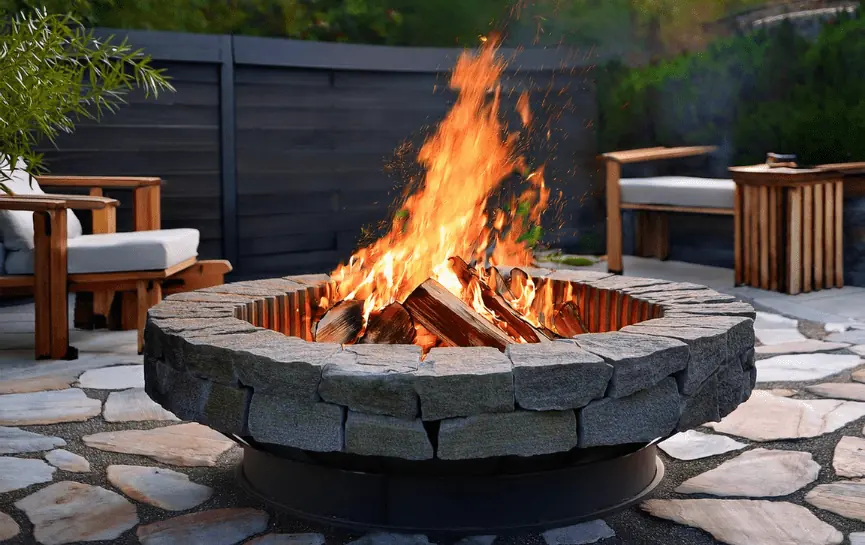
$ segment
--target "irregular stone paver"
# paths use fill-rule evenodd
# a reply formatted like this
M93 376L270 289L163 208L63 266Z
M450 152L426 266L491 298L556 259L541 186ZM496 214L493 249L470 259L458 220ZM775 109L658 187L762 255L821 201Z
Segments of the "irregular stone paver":
M427 536L418 534L375 533L371 533L349 543L346 545L433 545L429 540Z
M199 512L181 516L147 525L141 526L137 529L137 536L142 545L168 545L183 544L233 545L253 535L263 532L267 527L269 516L266 512L248 508L226 508Z
M849 350L861 356L865 356L865 344L856 344L858 345L850 346Z
M716 468L691 478L674 490L684 494L707 494L715 496L736 497L774 497L788 495L815 481L821 468L814 460L810 453L793 451L773 450L758 448L744 453L722 464Z
M865 383L865 369L855 370L851 375L851 377L853 381L861 383Z
M815 486L805 497L805 501L816 507L832 512L847 518L865 521L865 480L860 479L851 481L843 481Z
M798 329L798 320L789 318L775 314L759 311L757 311L754 323L755 330L776 329Z
M0 542L10 539L16 536L20 531L19 525L8 515L0 511Z
M132 499L171 511L181 511L193 508L208 500L213 494L212 488L189 481L188 475L168 469L151 467L120 465L112 465L107 468L107 477L110 483Z
M689 430L683 433L679 433L660 443L658 447L671 457L681 460L695 460L745 448L747 445L726 436L702 433L695 430Z
M0 381L0 394L27 393L43 391L68 389L75 380L74 374L65 376L48 376L7 380Z
M325 535L314 533L286 534L277 534L273 533L258 537L247 542L243 545L325 545Z
M101 402L97 399L88 398L82 389L73 388L64 390L16 394L0 395L0 425L14 426L21 425L34 425L84 421L98 415L101 411Z
M109 422L158 421L180 421L176 416L153 401L146 393L143 388L133 388L133 389L117 392L111 392L106 400L103 412L104 419Z
M819 396L824 397L857 401L865 401L865 384L853 383L824 383L804 388L809 392Z
M767 390L770 394L781 397L790 397L794 396L798 393L797 390L777 388L778 389L773 389Z
M865 439L859 437L843 436L836 446L833 459L833 467L838 476L847 477L860 477L865 476Z
M49 482L53 480L53 474L57 469L38 459L29 459L10 457L0 457L0 493L21 489L39 483Z
M768 346L806 341L808 339L796 329L755 329L755 338L761 343Z
M850 545L865 545L865 532L857 532L849 534Z
M120 495L116 493L97 486L67 481L63 481L48 486L16 502L15 506L23 511L34 526L33 536L42 545L58 545L83 541L113 540L119 537L122 533L138 524L137 508Z
M797 355L783 355L756 361L757 375L757 382L778 382L789 381L794 382L820 379L852 368L862 364L862 360L858 355L840 354L801 354Z
M759 346L755 348L756 354L761 355L792 354L822 352L829 352L845 348L851 346L847 343L835 343L811 339L806 339L799 341L793 341L777 344Z
M62 470L77 473L85 473L90 471L90 463L86 458L63 449L57 449L45 454L45 459L52 465Z
M615 532L607 525L605 521L599 519L567 527L547 531L543 533L543 537L547 545L581 545L595 543L601 540L611 538L615 536Z
M186 423L148 430L128 430L116 432L106 432L85 436L82 439L87 446L106 451L147 456L163 463L180 466L214 466L219 456L235 444L223 435L205 426L195 423Z
M4 427L0 426L0 454L13 454L35 452L50 450L57 447L66 445L65 440L57 437L47 436L13 427Z
M848 323L825 323L824 326L824 331L828 333L838 333L846 331L852 328L852 324Z
M124 390L130 388L141 388L145 387L143 365L123 365L89 370L85 372L79 377L78 382L79 387L84 388L110 390Z
M847 342L856 345L865 344L865 331L854 329L843 332L832 333L826 336L824 340L831 342Z
M719 541L731 545L781 544L786 545L837 545L843 542L843 534L832 526L820 520L805 507L786 502L759 500L737 500L703 499L668 500L653 499L643 503L640 508L654 516L699 528L709 533Z
M753 391L751 398L720 422L706 424L716 431L757 441L766 441L813 437L834 431L865 415L865 403L827 399L815 400L798 400L775 396L766 391Z

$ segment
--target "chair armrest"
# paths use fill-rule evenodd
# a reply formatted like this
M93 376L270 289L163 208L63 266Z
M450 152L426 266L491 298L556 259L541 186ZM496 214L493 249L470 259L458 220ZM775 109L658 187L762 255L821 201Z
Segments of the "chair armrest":
M69 176L47 175L40 175L35 177L40 185L60 187L81 187L111 189L133 189L143 187L147 187L160 186L163 182L159 177L135 177L113 176Z
M43 194L41 195L15 195L7 198L13 200L36 201L36 202L49 201L62 203L62 208L77 210L102 210L108 208L115 208L120 204L117 200L111 198L82 195ZM4 206L0 204L0 209Z
M44 212L53 210L64 209L66 208L65 202L61 200L45 198L19 198L19 196L12 196L0 195L0 210Z
M672 148L662 147L648 148L620 151L604 153L600 156L608 162L615 162L621 164L633 163L657 160L680 158L688 157L707 154L714 152L717 148L716 146L691 146L689 147L676 147Z

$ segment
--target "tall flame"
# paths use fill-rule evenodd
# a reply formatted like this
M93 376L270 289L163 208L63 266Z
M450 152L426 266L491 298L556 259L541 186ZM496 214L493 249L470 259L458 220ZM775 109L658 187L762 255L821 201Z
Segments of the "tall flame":
M477 286L464 289L447 260L456 255L468 262L517 265L531 264L532 250L520 239L526 223L537 221L549 201L549 189L545 186L542 168L531 172L516 150L518 134L509 134L499 116L501 88L498 84L506 64L497 56L498 42L491 38L475 53L465 52L458 59L449 85L458 91L456 102L432 136L426 140L419 152L419 161L425 170L424 182L418 191L407 198L401 214L394 218L390 231L376 242L356 252L348 263L337 268L331 276L338 282L338 299L363 299L365 319L374 311L396 301L402 302L416 287L429 278L434 278L490 320L494 316L483 305ZM504 180L516 172L522 174L531 186L505 210L496 210L491 219L487 212L488 199ZM528 99L526 95L518 100L518 110L525 124L529 122ZM531 300L523 300L521 307L530 311Z

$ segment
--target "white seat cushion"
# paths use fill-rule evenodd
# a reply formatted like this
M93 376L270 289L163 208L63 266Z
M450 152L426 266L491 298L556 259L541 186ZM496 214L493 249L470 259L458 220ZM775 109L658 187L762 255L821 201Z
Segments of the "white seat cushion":
M620 180L621 196L621 203L665 205L687 207L724 208L732 209L734 205L735 184L732 180L679 176L666 176L662 177L634 178L624 178Z
M0 238L8 251L23 250L31 250L34 246L33 212L23 211L0 210ZM0 170L6 175L0 176L0 181L14 194L28 195L33 194L44 194L37 181L29 176L23 169L26 165L23 160L18 160L16 171L10 173L9 164L5 158L0 158ZM67 236L70 240L81 236L83 232L81 223L72 210L67 210Z
M68 242L68 274L163 270L197 256L199 233L196 229L171 229L163 230L91 235L83 235ZM6 260L6 269L9 274L33 274L33 250L20 250L8 253Z

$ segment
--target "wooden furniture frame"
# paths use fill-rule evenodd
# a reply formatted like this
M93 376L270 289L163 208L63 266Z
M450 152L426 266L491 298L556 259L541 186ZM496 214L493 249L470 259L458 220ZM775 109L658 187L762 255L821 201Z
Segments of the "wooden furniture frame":
M637 254L666 259L669 253L669 235L666 214L671 213L688 213L726 215L733 215L733 209L719 208L685 207L665 205L621 203L620 177L622 164L627 164L659 160L683 158L708 154L716 150L716 146L693 146L691 147L657 147L605 153L601 157L605 162L606 172L607 240L607 266L610 273L619 274L623 273L622 210L633 210L637 212Z
M145 177L37 176L37 181L44 187L89 188L90 195L28 195L0 196L0 209L34 211L34 275L14 275L0 276L0 295L33 293L36 307L36 359L75 359L77 351L69 346L68 293L93 293L91 313L108 317L115 293L125 293L122 302L125 328L137 328L139 353L143 348L143 332L147 310L162 300L162 284L168 281L172 293L222 284L225 275L233 269L225 260L201 261L193 258L164 270L79 274L67 274L67 228L66 217L68 209L89 210L93 213L93 233L116 233L116 209L118 201L103 196L104 189L131 189L133 193L134 225L136 231L160 229L160 178Z

